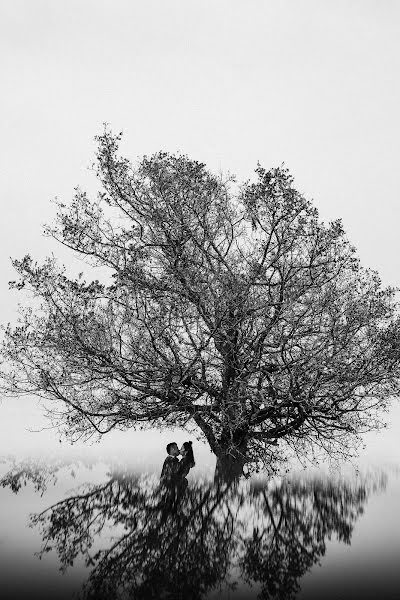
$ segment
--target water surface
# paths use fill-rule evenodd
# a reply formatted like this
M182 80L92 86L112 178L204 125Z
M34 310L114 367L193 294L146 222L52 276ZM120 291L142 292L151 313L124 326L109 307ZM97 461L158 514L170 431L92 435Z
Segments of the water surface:
M355 597L399 599L400 521L397 516L400 499L400 472L394 467L370 468L359 472L349 469L327 473L320 471L293 471L281 477L269 477L265 474L233 482L215 482L211 473L195 472L177 485L161 485L157 472L148 472L123 465L113 465L102 462L22 460L10 457L2 459L0 497L1 507L0 546L1 598L123 598L264 599L351 598Z

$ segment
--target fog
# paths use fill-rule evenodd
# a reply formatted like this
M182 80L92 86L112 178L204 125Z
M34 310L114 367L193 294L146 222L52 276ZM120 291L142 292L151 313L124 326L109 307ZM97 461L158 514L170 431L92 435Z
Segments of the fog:
M9 454L22 458L29 456L41 458L84 458L92 460L114 461L156 472L160 471L166 454L165 445L173 440L179 443L192 439L198 468L204 473L213 470L215 459L208 446L202 439L196 439L194 432L189 433L179 429L115 432L111 432L103 437L99 442L78 442L72 445L64 439L60 441L60 437L56 429L49 429L49 424L36 400L32 398L3 400L1 405L0 438L0 457ZM364 468L369 466L400 465L400 403L394 401L387 414L382 416L388 425L386 429L376 432L371 432L363 436L363 443L354 459L354 465Z
M9 257L20 257L29 252L39 260L52 252L69 267L76 267L72 256L42 235L42 225L54 217L53 197L68 202L77 183L92 192L97 186L89 169L95 150L94 138L106 120L114 131L124 130L123 152L133 159L159 150L180 151L206 163L212 170L234 172L240 180L250 178L258 160L267 168L285 162L295 178L296 187L315 202L324 220L340 218L364 265L378 270L385 284L399 286L399 242L398 159L400 148L400 101L399 2L362 0L328 2L316 0L269 2L174 0L168 1L93 0L61 2L49 0L3 0L0 9L0 53L2 65L2 92L0 99L2 130L0 183L2 215L0 222L0 295L2 323L15 320L18 301L27 299L9 291L7 282L15 277ZM29 432L48 426L33 398L4 399L0 407L1 452L77 452L84 444L69 448L53 431ZM116 433L86 451L136 455L144 449L147 459L155 462L162 460L165 445L174 432ZM389 430L366 436L365 458L398 459L399 409L395 404L387 416ZM197 445L206 463L212 460L206 446ZM183 439L187 433L176 432Z

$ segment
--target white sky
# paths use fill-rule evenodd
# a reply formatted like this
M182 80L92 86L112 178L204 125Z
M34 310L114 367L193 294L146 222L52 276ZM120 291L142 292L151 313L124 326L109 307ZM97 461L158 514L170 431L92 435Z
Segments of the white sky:
M378 270L386 284L400 286L398 225L400 213L398 173L400 142L400 1L390 0L0 0L1 145L0 168L1 215L0 226L0 299L2 323L13 319L17 296L9 291L7 282L14 277L9 257L20 257L28 252L39 258L58 249L40 234L42 223L51 221L54 208L50 202L56 195L68 202L76 184L93 188L93 177L87 170L95 155L93 137L102 131L102 122L108 122L115 131L125 131L123 150L131 159L160 150L181 151L217 170L229 170L242 179L250 178L258 160L266 168L285 162L294 176L297 188L315 201L324 220L340 217L364 264ZM2 407L3 429L7 421L7 402Z

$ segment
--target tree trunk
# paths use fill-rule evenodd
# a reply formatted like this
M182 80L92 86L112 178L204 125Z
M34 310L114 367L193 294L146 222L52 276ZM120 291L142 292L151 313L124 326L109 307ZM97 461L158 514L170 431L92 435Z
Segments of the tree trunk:
M243 474L243 468L246 463L247 443L247 437L245 432L240 431L232 433L234 435L221 435L218 451L216 452L217 458L214 479L215 481L227 483L240 478Z
M239 479L243 474L243 469L245 462L243 459L237 458L235 459L229 455L224 456L217 456L217 459L214 476L214 483L230 483Z

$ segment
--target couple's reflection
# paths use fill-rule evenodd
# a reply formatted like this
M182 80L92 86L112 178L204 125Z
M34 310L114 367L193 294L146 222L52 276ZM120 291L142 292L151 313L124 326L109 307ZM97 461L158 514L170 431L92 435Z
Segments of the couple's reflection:
M238 581L259 585L254 597L287 599L294 598L299 588L299 579L324 555L326 540L335 535L344 542L350 543L353 526L373 488L371 481L359 479L356 483L318 479L248 480L211 483L197 481L186 485L177 485L176 480L163 477L158 482L151 476L133 476L127 472L111 472L108 480L100 485L86 484L70 497L63 499L31 517L31 525L40 529L44 541L40 554L55 550L64 569L74 564L75 559L83 557L91 571L81 597L88 598L173 598L198 599L207 597L208 592L233 588Z

